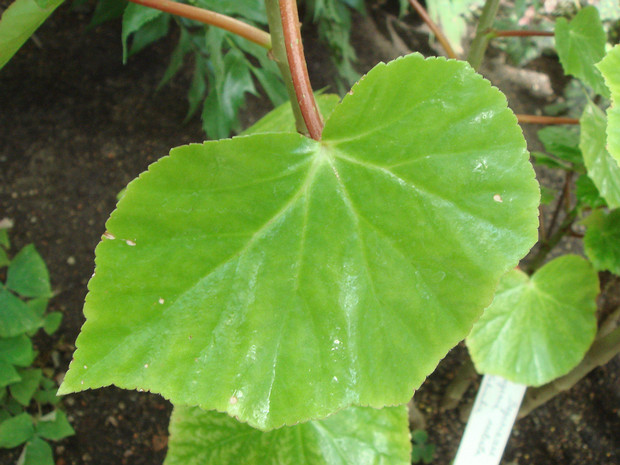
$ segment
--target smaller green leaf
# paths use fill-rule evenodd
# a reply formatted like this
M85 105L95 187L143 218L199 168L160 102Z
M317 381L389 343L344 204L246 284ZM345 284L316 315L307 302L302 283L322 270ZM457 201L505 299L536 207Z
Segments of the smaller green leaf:
M24 413L24 408L18 401L11 397L9 397L8 401L4 406L7 411L13 416L22 415L20 414Z
M617 44L597 66L602 73L606 84L611 91L612 105L608 110L607 145L608 151L615 160L620 164L620 44Z
M22 380L18 372L12 364L0 358L0 388L11 384ZM1 358L1 352L0 355Z
M113 19L121 17L127 5L127 0L98 0L92 17L90 22L89 27L93 27Z
M169 14L163 14L158 16L153 20L148 22L134 33L131 46L128 55L128 57L133 55L139 52L148 46L164 37L168 34L171 17Z
M0 338L0 359L17 366L25 367L29 366L34 361L35 355L30 338L25 335L20 335L20 336L9 338Z
M608 213L598 210L593 212L588 218L586 223L588 227L584 239L584 245L585 253L592 262L595 268L600 271L607 270L617 275L620 275L620 209L616 209Z
M599 71L594 65L600 61L605 54L606 35L597 10L594 6L588 6L579 11L572 21L568 22L565 18L560 18L556 21L555 32L556 47L560 61L566 74L573 75L591 87L598 93L608 98L610 94Z
M8 234L8 228L4 227L0 227L0 244L3 248L8 249L10 248L10 240Z
M199 105L203 102L207 88L207 63L205 59L198 54L195 54L195 66L193 76L187 96L189 104L189 108L184 121L187 121L195 114L198 109Z
M239 135L247 135L274 132L296 132L295 121L290 103L286 102L272 110L253 125L245 130ZM326 120L338 104L340 100L340 96L333 94L320 94L315 96L319 109Z
M74 430L67 419L66 414L61 410L57 409L40 419L35 426L35 430L37 434L46 439L55 440L59 440L75 434Z
M32 417L27 413L23 413L4 421L0 425L0 448L14 448L30 440L34 435L34 427Z
M6 249L0 248L0 268L5 267L10 264L10 260L5 250Z
M42 318L47 308L49 302L49 298L43 297L32 299L27 301L26 304L32 312L33 312L40 318Z
M125 10L123 14L122 27L123 62L126 63L128 56L128 40L130 36L138 31L147 24L163 14L161 11L133 3L130 3Z
M43 404L48 404L55 405L59 403L60 399L57 395L57 386L52 389L45 389L39 390L35 393L34 398L38 403Z
M606 206L607 204L601 195L593 181L586 175L581 175L576 182L576 191L575 191L578 202L581 206L588 206L593 209L600 207Z
M20 370L19 373L21 377L21 381L10 385L9 388L12 396L22 405L26 407L30 404L32 398L40 383L42 376L42 370L38 369L29 369L25 370Z
M25 303L10 292L0 288L0 337L4 338L17 336L37 329L41 324L41 318Z
M544 205L548 205L552 203L556 197L557 193L557 191L556 190L543 186L541 186L541 204Z
M181 26L180 37L176 47L171 56L169 64L162 78L157 87L158 90L170 81L178 72L181 68L183 64L185 56L189 53L192 48L191 43L191 35L186 28L182 27Z
M62 321L62 316L63 316L61 312L52 312L45 316L43 324L43 328L45 332L49 335L53 334L59 327Z
M257 94L255 88L248 62L240 51L235 49L228 52L224 58L223 63L224 76L217 83L217 88L212 88L205 100L202 114L203 128L209 137L219 139L228 137L237 124L239 109L245 101L245 93Z
M19 465L54 465L53 454L51 446L44 440L38 437L35 437L27 443L23 451L19 461Z
M592 180L602 196L611 208L620 208L620 167L618 163L609 153L605 147L606 143L606 117L602 110L593 103L589 101L580 120L581 126L581 134L580 147L583 153L584 160L588 175Z
M25 297L49 297L52 295L48 271L44 261L33 245L28 245L21 250L13 259L8 269L6 287Z
M556 169L560 169L568 171L572 171L573 167L568 163L542 152L532 152L531 155L534 160L534 164L541 166L545 166Z
M28 39L64 0L57 0L45 1L49 6L45 8L40 7L35 0L15 0L4 10L0 19L0 70Z
M583 157L579 145L579 133L569 127L555 126L548 126L540 130L536 133L544 146L546 151L551 154L560 159L576 165L583 165Z
M531 278L523 272L517 269L508 272L500 281L494 300L474 326L466 341L468 348L478 372L498 375L515 382L533 386L539 386L567 373L579 363L592 342L596 332L596 297L599 291L598 276L589 262L575 255L565 255L548 263L537 271Z
M425 444L428 440L428 434L425 430L417 429L412 432L412 441L418 444Z
M10 418L11 418L11 416L6 410L0 409L0 423L4 422L5 421ZM0 402L4 402L4 398L6 397L6 390L2 390L2 392L0 392Z
M422 459L425 464L429 464L432 463L435 454L436 446L435 444L427 444L423 449Z

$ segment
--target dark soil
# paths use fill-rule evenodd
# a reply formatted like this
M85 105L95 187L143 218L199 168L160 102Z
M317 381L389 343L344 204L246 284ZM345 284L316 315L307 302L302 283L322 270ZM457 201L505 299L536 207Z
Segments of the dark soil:
M9 217L16 223L12 231L13 251L34 242L48 264L55 295L50 309L64 313L63 325L53 337L40 336L37 340L42 365L54 368L59 377L66 371L83 318L81 311L88 280L93 272L94 250L104 230L104 223L115 205L117 192L172 147L205 139L198 120L181 125L186 109L185 95L192 70L188 69L159 92L154 91L177 39L174 34L131 59L125 67L121 62L120 25L116 21L88 30L89 11L74 11L65 4L37 33L37 44L31 40L0 73L0 218ZM618 357L603 368L596 369L574 388L517 422L502 464L565 465L616 465L620 463L620 361ZM68 396L62 401L77 435L55 444L56 465L77 464L161 464L164 459L170 404L157 395L122 390L112 387ZM478 381L469 389L460 407L444 413L438 409L444 392L467 353L461 346L452 351L416 395L416 403L424 415L431 442L437 444L436 464L450 464L464 429L463 413L473 398ZM508 94L509 102L517 112L532 113L558 94L557 62L548 58L538 62L530 77L541 82L533 85L496 55L485 74ZM375 12L376 20L356 18L355 37L360 58L360 72L368 69L378 61L393 58L405 47L431 54L425 34L410 28L401 43L392 43L385 35L385 12ZM308 28L306 49L315 88L332 84L334 72L324 48L316 42L316 33ZM243 117L246 126L270 109L265 102L251 98ZM0 450L0 464L15 464L19 451ZM533 141L534 128L527 128L526 135Z

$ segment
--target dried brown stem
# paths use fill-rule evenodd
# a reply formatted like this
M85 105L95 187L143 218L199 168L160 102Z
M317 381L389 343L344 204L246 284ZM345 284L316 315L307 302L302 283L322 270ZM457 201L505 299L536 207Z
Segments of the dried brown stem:
M301 112L306 125L311 137L315 140L320 140L324 124L316 103L310 82L304 54L300 30L299 18L297 9L296 0L280 0L280 12L287 56L295 91Z
M437 39L445 51L449 58L457 59L457 56L446 37L438 26L431 18L424 7L416 0L409 0L409 2L412 7L420 16L430 29Z
M524 124L535 124L554 125L569 124L574 125L579 124L579 119L566 117L562 117L542 116L534 115L516 114L519 123Z
M234 18L208 10L168 0L128 0L134 3L190 19L226 30L264 47L269 50L271 47L271 37L268 33Z

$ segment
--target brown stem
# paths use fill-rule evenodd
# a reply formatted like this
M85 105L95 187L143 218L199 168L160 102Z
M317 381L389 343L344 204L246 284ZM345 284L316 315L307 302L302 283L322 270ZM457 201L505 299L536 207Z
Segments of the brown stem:
M282 21L286 52L295 91L302 115L311 137L315 140L320 140L324 124L316 103L310 82L304 54L300 30L299 18L297 9L296 0L280 0L280 14Z
M541 245L538 251L532 259L528 262L527 270L530 275L534 273L543 263L550 252L554 249L564 236L570 232L573 224L577 216L577 210L575 209L567 214L559 228L545 241L541 243Z
M538 388L529 388L525 397L517 418L523 418L536 408L540 406L562 392L568 390L595 368L604 365L620 352L620 327L616 327L614 330L602 337L598 337L594 342L579 365L566 375Z
M491 34L495 37L547 37L554 36L554 32L546 31L538 31L516 30L490 30Z
M534 115L516 114L519 123L524 124L542 124L549 125L572 124L579 124L579 119L566 117L562 117L540 116Z
M412 7L420 16L430 29L437 39L445 51L449 58L453 59L457 59L457 56L446 37L438 26L431 18L424 7L416 0L409 0L409 2Z
M162 11L179 16L194 20L226 30L266 48L271 50L271 38L269 33L231 17L208 10L168 0L128 0L134 3Z

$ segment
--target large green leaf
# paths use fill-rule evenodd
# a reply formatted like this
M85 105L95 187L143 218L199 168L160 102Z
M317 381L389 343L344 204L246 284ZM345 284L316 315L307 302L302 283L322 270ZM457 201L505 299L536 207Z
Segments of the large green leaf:
M606 36L597 9L593 6L585 6L569 23L565 18L560 18L556 21L555 32L556 47L560 61L566 73L575 76L590 86L599 94L609 97L609 91L605 85L603 78L600 72L594 65L604 57L605 53Z
M616 209L608 213L598 210L592 213L587 219L587 230L584 239L584 247L586 254L597 270L608 270L617 275L620 275L620 209Z
M609 153L606 148L606 118L603 111L593 103L589 101L580 120L581 130L580 147L582 151L588 175L592 180L602 196L611 208L620 208L620 165Z
M170 437L165 465L241 464L246 465L402 465L410 464L410 437L406 406L390 407L379 410L369 408L353 407L337 413L324 420L309 422L268 432L259 431L222 413L204 411L196 407L184 407L176 406L172 415L170 427Z
M515 265L536 241L539 192L520 129L502 94L463 62L424 58L414 54L374 68L332 112L319 142L291 133L253 135L180 147L151 167L129 186L107 225L108 232L96 250L96 270L85 305L86 322L76 344L78 348L60 391L64 393L111 384L160 392L175 403L225 411L263 430L325 416L350 405L384 406L405 403L448 350L461 340L490 301L500 276Z
M15 0L2 13L0 20L0 70L26 41L52 13L64 0L55 0L48 2L48 6L44 8L38 6L36 0Z
M41 297L49 297L52 295L48 271L45 263L33 245L28 245L23 248L13 259L8 268L6 287L23 296L36 298Z
M34 330L41 326L43 322L41 318L25 303L10 292L0 287L0 337L11 337L26 333Z
M614 47L598 65L598 69L602 72L606 84L611 91L612 105L609 109L607 115L608 119L607 134L607 147L609 152L615 159L620 164L620 44Z
M492 305L487 308L480 319L474 326L466 341L470 354L479 373L499 375L514 382L535 386L541 385L567 373L579 363L592 342L596 332L596 297L599 291L598 276L589 262L578 256L566 255L547 263L531 277L517 269L510 271L501 280Z

